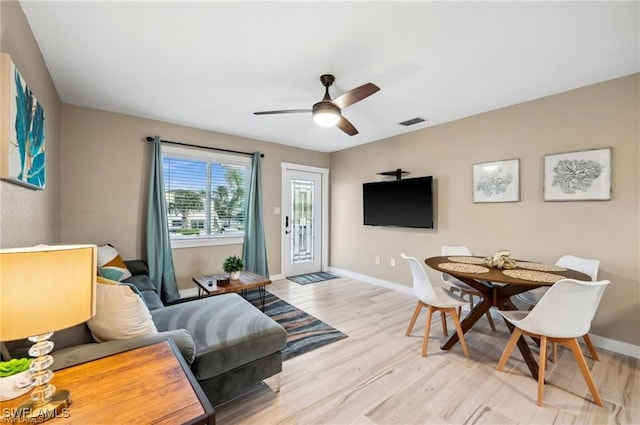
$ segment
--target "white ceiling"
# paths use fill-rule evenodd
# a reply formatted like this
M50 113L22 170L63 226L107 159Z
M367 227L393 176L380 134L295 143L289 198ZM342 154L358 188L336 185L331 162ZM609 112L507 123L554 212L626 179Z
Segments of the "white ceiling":
M356 2L195 2L173 1L115 2L77 1L20 1L62 101L66 103L122 113L325 152L330 152L634 73L640 71L640 11L638 2ZM324 96L319 76L326 72L336 76L332 97L370 81L382 88L378 93L342 111L361 133L351 138L336 128L317 127L309 114L254 116L253 111L308 108ZM427 122L406 128L397 123L415 117L427 118Z

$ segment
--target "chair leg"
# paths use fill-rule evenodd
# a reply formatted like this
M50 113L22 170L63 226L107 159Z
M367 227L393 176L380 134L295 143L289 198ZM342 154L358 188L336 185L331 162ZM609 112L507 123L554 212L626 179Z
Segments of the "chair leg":
M487 310L486 313L485 313L492 331L496 331L496 328L493 320L489 310Z
M432 306L428 305L427 308L427 315L424 333L422 351L421 355L422 357L426 357L427 353L429 334L430 332L431 320L434 309Z
M554 364L557 364L558 360L558 353L557 355L558 349L558 344L554 342L552 344L552 360Z
M464 354L468 358L470 357L468 349L461 326L458 315L457 314L455 308L446 309L451 313L452 317L457 334L459 338L460 343L462 346Z
M538 377L537 400L537 406L543 407L544 390L545 376L545 370L547 362L547 346L548 344L547 337L542 335L540 339L540 347L539 370Z
M446 315L443 310L442 312L441 310L441 317L443 332L444 336L448 337L448 332L447 328Z
M412 330L414 326L422 307L422 304L419 300L414 310L414 312L409 324L408 328L406 332L405 336L410 336Z
M571 349L575 359L592 395L595 403L602 408L603 404L598 391L592 376L588 368L586 361L579 345L576 338L574 338L570 340L569 339L568 344Z
M599 361L599 358L594 346L588 334L585 334L583 337L584 340L587 348L589 351L593 360L598 361Z
M519 339L522 334L522 329L515 327L511 336L496 367L497 371L501 371L509 358Z

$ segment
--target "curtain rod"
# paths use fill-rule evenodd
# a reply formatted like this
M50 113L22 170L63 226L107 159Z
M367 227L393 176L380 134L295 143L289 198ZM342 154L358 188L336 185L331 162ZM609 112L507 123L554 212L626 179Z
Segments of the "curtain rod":
M253 153L233 150L204 146L189 144L171 141L165 140L160 140L161 143L171 144L176 145L190 147L205 149L225 152L246 155L253 156ZM155 139L149 136L145 138L147 142L151 142ZM266 156L262 153L260 153L260 158Z

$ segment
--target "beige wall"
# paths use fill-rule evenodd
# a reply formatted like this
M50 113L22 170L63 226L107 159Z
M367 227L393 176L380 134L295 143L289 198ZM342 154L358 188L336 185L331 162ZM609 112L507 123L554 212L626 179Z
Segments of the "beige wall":
M61 103L36 42L20 6L17 1L0 1L0 51L11 55L12 60L38 99L42 103L45 113L46 175L46 191L34 190L0 180L0 247L5 248L35 245L39 243L58 244L60 236L59 198L60 192L60 163L59 159L60 139L60 123Z
M273 214L274 208L281 205L281 161L328 168L330 155L256 140L196 129L114 113L64 104L62 118L62 190L61 197L62 241L72 243L113 243L126 259L145 257L144 231L146 196L151 145L143 141L146 136L158 135L163 139L193 144L252 152L258 150L266 155L261 161L263 198L269 268L271 275L280 273L280 215ZM180 289L193 288L191 276L221 271L222 262L229 254L241 254L242 245L176 249L172 252Z
M599 278L613 281L605 293L593 326L593 332L601 336L640 345L640 278L639 117L639 74L572 91L342 151L331 154L331 266L373 277L410 286L410 272L400 257L401 252L421 258L438 255L442 245L467 245L475 254L488 255L499 249L509 249L514 257L553 263L564 254L600 259L601 263ZM362 183L379 180L378 172L397 168L409 170L412 177L431 175L435 178L435 230L423 230L365 227L362 223ZM613 166L613 192L611 201L543 202L542 191L544 155L612 146ZM521 203L474 204L471 197L472 165L476 163L520 157ZM390 256L399 259L397 267L389 267ZM374 265L374 256L382 256L382 265ZM431 279L439 279L438 274L429 269Z

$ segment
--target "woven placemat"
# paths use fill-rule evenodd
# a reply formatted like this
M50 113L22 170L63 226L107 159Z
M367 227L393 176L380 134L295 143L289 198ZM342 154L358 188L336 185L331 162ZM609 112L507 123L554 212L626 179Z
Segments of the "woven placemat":
M456 272L469 273L485 273L490 272L488 268L470 264L452 263L442 263L437 266L443 269Z
M484 264L484 260L483 258L473 257L462 257L454 256L452 257L448 257L448 260L458 263L473 264L482 265Z
M548 264L532 262L517 262L517 266L524 269L540 271L566 271L567 269L556 265L552 265Z
M526 280L539 282L554 283L563 278L563 276L555 274L547 273L538 271L526 270L521 270L518 269L514 270L503 270L503 274L510 277Z

